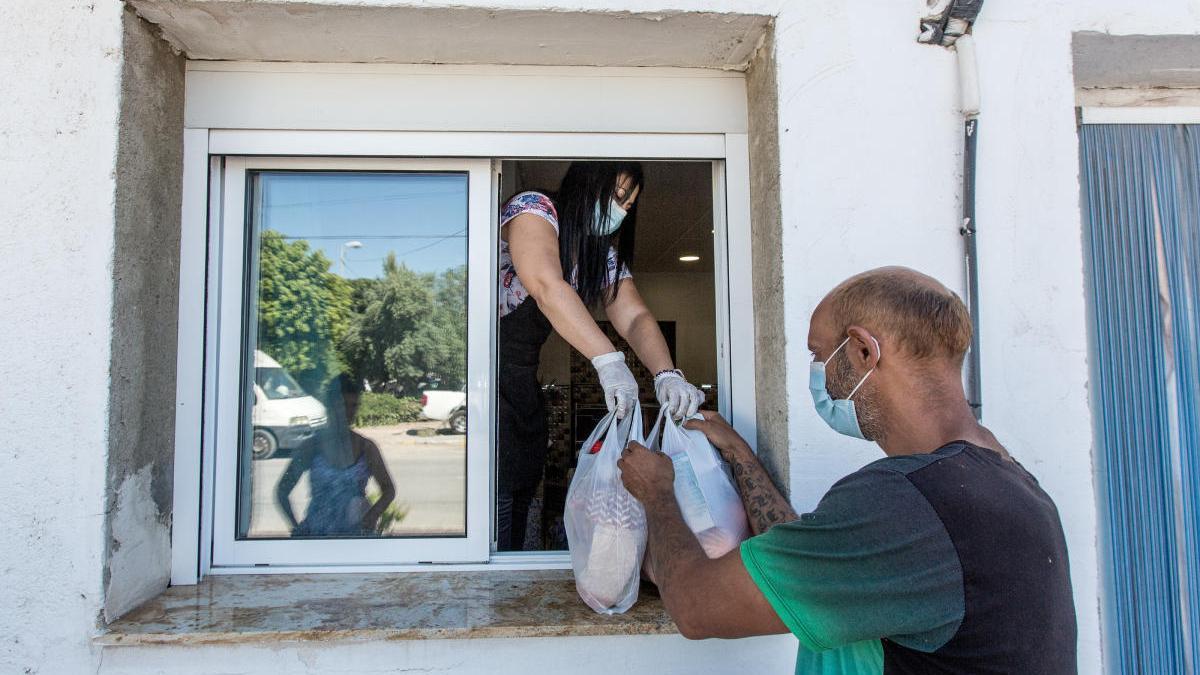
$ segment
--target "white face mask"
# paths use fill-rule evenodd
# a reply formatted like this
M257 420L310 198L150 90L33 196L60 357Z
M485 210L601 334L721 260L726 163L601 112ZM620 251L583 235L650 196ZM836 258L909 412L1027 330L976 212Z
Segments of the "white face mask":
M605 236L610 235L618 230L627 214L626 210L614 200L610 201L608 216L607 220L602 220L601 210L599 201L596 202L593 223L593 234L597 236Z

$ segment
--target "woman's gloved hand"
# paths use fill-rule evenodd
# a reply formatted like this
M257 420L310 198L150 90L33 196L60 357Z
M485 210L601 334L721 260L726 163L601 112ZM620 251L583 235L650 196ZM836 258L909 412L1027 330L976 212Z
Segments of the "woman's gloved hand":
M615 411L617 419L623 419L638 402L639 391L637 382L625 362L625 357L622 352L616 351L597 356L591 359L604 392L606 404L610 412Z
M695 415L705 398L704 394L698 388L687 382L679 370L661 372L656 376L654 384L657 400L665 411L675 419L685 419Z

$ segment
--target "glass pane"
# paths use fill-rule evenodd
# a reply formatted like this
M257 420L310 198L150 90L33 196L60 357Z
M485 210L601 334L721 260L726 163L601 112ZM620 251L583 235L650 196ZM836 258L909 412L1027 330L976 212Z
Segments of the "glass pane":
M237 518L239 539L465 536L466 512L465 392L466 348L467 174L457 173L259 171L249 173L247 312Z

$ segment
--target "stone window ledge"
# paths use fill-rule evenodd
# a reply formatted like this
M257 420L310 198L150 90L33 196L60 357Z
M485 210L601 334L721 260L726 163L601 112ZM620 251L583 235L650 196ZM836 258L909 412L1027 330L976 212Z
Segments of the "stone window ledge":
M93 641L100 645L193 645L291 641L396 640L666 634L678 633L654 588L644 584L637 604L625 614L610 616L596 614L578 598L570 570L535 571L435 572L376 574L251 575L213 575L194 586L174 587L110 625Z

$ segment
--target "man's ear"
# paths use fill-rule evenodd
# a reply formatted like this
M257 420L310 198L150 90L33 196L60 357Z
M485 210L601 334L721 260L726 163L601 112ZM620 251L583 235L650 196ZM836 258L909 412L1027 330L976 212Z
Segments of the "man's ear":
M876 368L880 358L880 349L876 340L863 326L853 325L848 328L849 341L846 346L848 356L854 366L864 371Z

